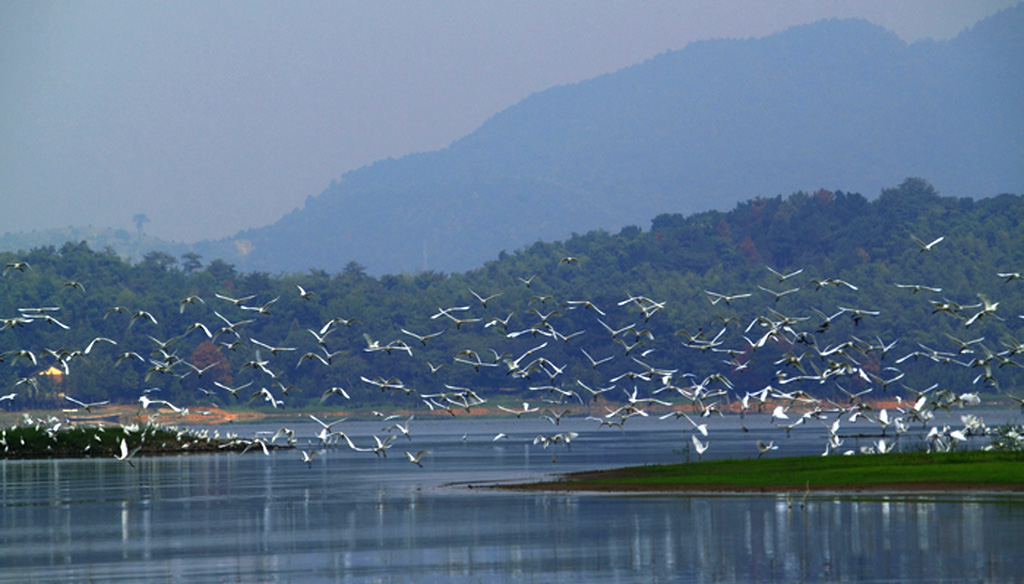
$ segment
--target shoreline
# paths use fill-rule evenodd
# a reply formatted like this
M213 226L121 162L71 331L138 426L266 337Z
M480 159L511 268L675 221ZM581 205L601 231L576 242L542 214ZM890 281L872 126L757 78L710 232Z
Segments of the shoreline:
M895 493L910 494L933 493L1024 493L1024 458L1019 451L966 451L961 453L928 453L868 455L854 459L813 456L771 459L731 460L647 466L632 466L599 470L588 470L549 475L538 479L464 485L470 488L530 492L571 493L723 495L734 494L780 494L806 496L811 493ZM872 463L865 457L880 456Z
M158 415L165 418L164 422L198 426L285 420L297 418L306 418L307 414L347 416L353 419L373 419L368 410L341 407L288 410L265 410L242 407L209 405L201 406L184 406L189 413L182 415L165 408L141 408L137 403L118 403L95 407L90 412L77 408L14 410L7 411L0 410L0 426L9 426L17 424L25 414L37 417L59 416L77 424L84 425L110 423L143 423L153 416ZM467 416L473 418L507 418L508 414L498 410L495 403L483 406L475 406L467 410L458 410L457 416ZM595 402L572 408L572 413L580 415L602 415L605 402ZM901 406L901 402L895 399L863 400L873 409L895 409ZM414 413L423 419L447 419L454 414L441 410ZM677 406L670 408L657 409L655 413L661 414L674 411L695 412L693 406ZM740 414L740 403L733 402L720 407L725 413ZM997 401L989 403L988 407L1017 409L1016 405ZM409 415L415 411L407 407L392 410L399 415ZM790 410L797 413L811 410L809 406L801 407L798 403ZM760 408L767 411L775 402L770 400Z
M770 495L790 494L802 497L804 493L820 494L858 494L862 493L907 495L912 494L990 494L1024 493L1024 484L1013 485L1007 484L1000 485L961 483L918 483L910 482L888 483L869 483L845 486L827 485L816 486L812 485L764 486L750 487L731 485L610 485L558 480L549 482L519 483L465 483L447 485L453 487L461 487L474 490L515 491L537 493L633 495L655 495L722 496L759 494Z

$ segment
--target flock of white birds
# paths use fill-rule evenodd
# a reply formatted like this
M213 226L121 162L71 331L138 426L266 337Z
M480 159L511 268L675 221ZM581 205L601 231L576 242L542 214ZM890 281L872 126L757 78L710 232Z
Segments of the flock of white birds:
M297 451L309 466L323 449L338 447L383 458L402 436L413 444L415 415L459 414L486 409L494 418L495 440L510 440L512 419L544 418L554 430L525 440L542 448L571 445L579 433L559 430L565 418L583 418L597 431L625 431L633 417L657 418L679 424L698 458L713 447L716 417L738 415L745 432L747 416L760 415L770 420L771 431L751 438L751 456L779 450L778 440L800 424L820 424L824 441L822 454L890 453L909 432L929 451L948 451L990 430L982 419L964 410L954 417L953 409L981 404L983 391L998 388L1024 409L1024 399L998 384L997 375L1002 369L1022 367L1015 359L1024 349L1015 337L1024 316L999 313L1000 302L979 293L977 304L963 305L944 298L940 286L901 282L891 283L928 303L935 318L954 318L963 335L946 334L948 351L925 346L901 347L898 339L850 337L827 345L818 344L841 318L859 324L882 316L879 310L845 305L801 315L784 314L786 297L834 286L856 294L858 285L838 278L805 278L803 269L782 272L766 266L770 283L748 291L701 291L710 306L730 307L764 298L772 304L747 324L732 316L718 316L712 332L677 330L672 340L724 366L724 371L700 376L660 363L649 321L659 318L667 303L644 295L625 294L614 306L599 306L590 300L533 295L525 306L494 316L502 291L483 294L469 288L473 303L439 308L428 319L432 330L401 329L402 338L382 340L355 316L337 317L306 328L317 348L306 352L247 334L247 325L271 317L278 298L257 302L257 294L238 297L220 293L206 299L193 295L179 300L179 313L208 304L217 322L196 322L166 341L143 333L149 345L130 349L113 339L98 336L81 349L23 348L0 354L0 362L57 366L70 376L76 361L99 351L114 351L116 367L127 361L145 365L145 385L158 384L163 375L201 377L218 363L198 366L177 355L176 344L188 335L201 335L225 350L252 352L239 372L251 369L257 379L234 387L218 381L203 382L200 392L281 408L296 387L287 383L287 370L302 367L331 367L338 353L358 351L421 362L439 380L434 388L413 388L391 373L361 378L364 388L334 386L315 389L325 406L344 408L362 388L394 394L397 413L373 412L384 422L380 434L360 445L344 432L344 419L328 422L309 414L317 432ZM455 368L502 371L507 379L524 384L532 398L515 407L495 402L492 390L445 383L441 373ZM425 362L415 354L444 334L452 335L472 327L492 330L503 348L464 348L442 363ZM966 367L976 372L971 388L914 387L903 370L905 363L921 359L943 367ZM729 374L746 370L766 347L774 347L775 375L756 390L737 391ZM32 326L70 327L61 321L60 306L18 308L18 314L0 319L0 331ZM267 452L273 447L300 443L295 431L282 427L247 437L224 435L225 439ZM153 412L150 423L189 413L189 409L159 398L159 387L140 388L139 408ZM158 322L147 310L113 306L103 316L127 319L125 327L137 331ZM571 377L569 365L548 354L557 343L564 343L599 383ZM849 447L843 426L866 419L878 430L870 445ZM363 326L364 347L328 348L332 332L349 326ZM585 311L594 324L586 330L562 330L559 319L567 311ZM981 321L1002 323L1001 338L996 343L971 335ZM33 374L19 379L0 401L15 404L22 387L39 383ZM1009 294L1019 295L1024 276L1016 272L998 272ZM25 414L25 422L57 430L70 422L55 416L39 420ZM89 402L66 394L68 405L91 413L109 401ZM24 261L6 264L2 277L14 277L33 268ZM586 262L569 255L551 269L586 269ZM871 406L876 387L898 405L885 408ZM422 467L429 450L405 451L406 461ZM922 253L933 253L944 237L927 242L913 238ZM321 301L316 291L297 286L296 295L309 302ZM507 284L529 288L544 275L531 275ZM195 440L221 438L218 432L189 430ZM74 293L86 293L87 283L69 281L64 286ZM134 453L123 439L118 458L129 462ZM826 382L833 399L814 396ZM607 341L583 347L579 340L596 338ZM861 365L871 354L882 367Z

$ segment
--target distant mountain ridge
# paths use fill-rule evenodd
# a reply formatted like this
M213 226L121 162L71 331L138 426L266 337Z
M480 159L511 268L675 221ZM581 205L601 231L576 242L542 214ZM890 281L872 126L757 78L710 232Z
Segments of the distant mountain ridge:
M824 20L757 39L700 41L614 73L540 92L493 116L475 131L440 151L384 160L351 172L274 224L190 247L207 259L222 258L245 271L302 272L314 267L335 273L354 260L374 274L465 270L537 240L551 241L595 229L615 230L629 224L646 226L657 214L723 210L749 198L828 188L873 195L909 176L925 177L944 195L981 197L1019 190L1024 181L1024 20L1024 4L987 18L949 41L905 43L893 33L860 19Z

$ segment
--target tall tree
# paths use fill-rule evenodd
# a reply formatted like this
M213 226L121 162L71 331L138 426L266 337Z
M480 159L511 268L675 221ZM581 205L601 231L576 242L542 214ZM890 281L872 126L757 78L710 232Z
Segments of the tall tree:
M139 233L141 234L144 225L151 222L147 215L143 213L138 213L133 216L132 220L136 227Z
M187 252L181 255L182 263L182 268L186 274L190 274L202 268L201 255L194 252Z

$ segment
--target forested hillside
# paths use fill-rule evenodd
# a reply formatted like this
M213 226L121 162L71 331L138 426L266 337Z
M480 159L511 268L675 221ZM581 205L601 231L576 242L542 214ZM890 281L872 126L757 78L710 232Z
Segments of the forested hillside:
M508 397L576 402L594 399L588 389L615 387L598 398L619 403L631 396L695 391L693 386L723 390L706 403L725 404L768 386L842 399L844 390L886 392L914 400L907 388L989 393L1021 391L1020 342L1024 337L1024 281L1013 275L1024 267L1024 198L1008 193L979 201L940 196L922 179L909 179L870 202L858 194L821 191L745 201L729 212L656 216L650 230L628 227L615 234L595 231L555 243L536 243L465 273L370 276L354 262L335 275L319 270L293 274L239 273L233 265L188 254L180 258L156 252L135 265L80 243L2 255L0 285L0 382L5 410L72 405L63 395L83 401L136 402L143 393L183 406L250 404L254 407L342 406L451 407L465 387L484 399ZM54 367L61 375L39 375Z
M667 212L692 213L712 209L723 210L755 196L824 188L853 190L872 196L906 176L927 176L944 194L974 198L1016 190L1024 178L1024 67L1024 9L1023 5L998 13L948 41L905 43L893 33L861 20L826 20L760 38L699 41L617 72L535 94L491 118L476 131L440 151L385 160L350 172L271 226L250 229L219 242L204 242L193 249L207 257L221 257L247 270L292 271L314 267L336 271L350 261L361 262L372 275L430 270L465 271L506 250L600 228L617 230Z
M1023 3L984 20L950 40L905 43L890 31L861 20L827 20L796 27L763 38L707 40L665 53L617 72L540 92L496 114L475 131L442 150L388 159L348 172L272 225L256 226L219 241L163 242L124 230L81 228L0 234L0 251L86 240L96 250L110 245L121 257L137 260L154 249L177 255L189 251L230 262L241 271L304 272L312 268L335 272L355 260L371 275L470 270L498 254L539 241L559 240L595 229L618 230L629 224L643 225L659 214L724 210L752 197L839 188L872 196L906 176L926 176L945 195L976 198L1017 190L1024 179L1024 88L1024 7Z

